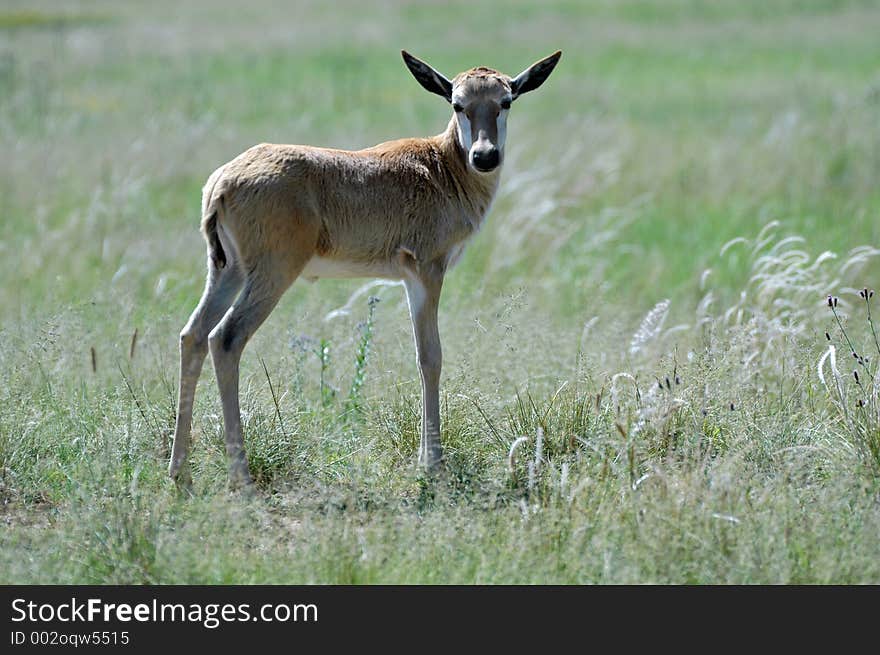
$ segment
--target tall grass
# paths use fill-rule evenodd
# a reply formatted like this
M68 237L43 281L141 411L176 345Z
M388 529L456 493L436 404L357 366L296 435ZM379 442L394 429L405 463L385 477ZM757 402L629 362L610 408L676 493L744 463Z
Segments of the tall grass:
M16 2L0 12L0 241L0 512L0 582L238 583L541 583L862 583L879 581L878 343L871 290L880 278L878 251L877 9L868 2L691 2L483 3L468 9L493 31L474 40L449 7L350 3L330 17L324 3L255 3L230 13L202 3L137 4ZM164 474L175 411L177 334L199 296L204 274L204 246L197 230L199 187L213 168L259 140L351 147L443 129L449 108L419 89L398 60L399 47L411 48L449 73L479 63L515 71L560 46L566 55L545 88L518 101L511 117L506 169L490 218L445 283L441 311L444 364L441 404L447 470L440 480L426 481L415 467L420 415L420 388L406 303L399 285L338 281L298 282L247 347L242 366L242 407L247 451L261 494L251 501L227 493L220 406L209 364L195 398L192 498L179 498Z

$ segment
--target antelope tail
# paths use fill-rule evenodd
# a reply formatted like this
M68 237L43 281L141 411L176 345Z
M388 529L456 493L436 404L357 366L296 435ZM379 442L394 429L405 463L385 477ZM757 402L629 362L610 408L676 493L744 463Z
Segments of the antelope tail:
M223 199L222 195L205 216L202 221L201 228L208 245L208 255L216 268L221 269L225 267L227 262L226 254L220 241L218 234L218 219L220 211L223 207Z

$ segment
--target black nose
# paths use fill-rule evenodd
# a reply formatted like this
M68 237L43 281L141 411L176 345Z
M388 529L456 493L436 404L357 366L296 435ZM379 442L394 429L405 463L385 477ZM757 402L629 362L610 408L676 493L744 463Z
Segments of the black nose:
M492 170L498 166L500 159L500 155L497 148L491 147L493 148L482 150L475 150L473 153L473 165L479 170L484 171L488 171Z

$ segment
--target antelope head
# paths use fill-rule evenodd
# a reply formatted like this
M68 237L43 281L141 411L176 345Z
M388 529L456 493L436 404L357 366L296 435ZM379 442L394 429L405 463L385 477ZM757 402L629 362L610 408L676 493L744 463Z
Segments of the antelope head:
M406 52L402 51L404 61L418 82L427 90L443 97L451 104L455 114L458 141L465 154L469 167L481 175L495 171L503 162L506 137L506 122L511 105L520 95L538 88L548 77L561 57L561 50L535 63L513 78L487 67L477 67L461 73L450 80L431 66Z

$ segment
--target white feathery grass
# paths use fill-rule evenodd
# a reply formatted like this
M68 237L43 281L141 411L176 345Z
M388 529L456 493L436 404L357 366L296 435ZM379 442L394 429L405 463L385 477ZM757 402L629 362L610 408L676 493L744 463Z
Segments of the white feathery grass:
M711 516L716 519L721 520L737 525L741 523L740 519L734 516L730 515L722 514L712 512Z
M841 275L846 274L850 274L850 269L856 269L856 272L863 266L869 262L871 258L880 255L880 249L876 248L872 246L864 245L851 250L846 260L840 270Z
M581 352L586 352L586 345L587 339L592 329L599 321L599 316L595 316L590 319L584 323L579 343L579 347Z
M611 377L611 386L610 391L612 399L612 402L615 412L620 405L620 393L617 386L618 380L626 380L630 382L638 393L639 390L637 380L632 374L625 372L619 372Z
M542 427L538 427L536 431L535 451L534 466L534 470L536 475L540 474L543 458L543 447L544 431Z
M648 343L656 338L660 334L669 311L670 303L669 299L664 299L656 304L648 313L643 320L632 338L629 351L631 355L637 355Z
M827 250L814 257L809 253L806 240L798 235L777 236L780 221L771 221L764 226L753 240L740 237L727 242L718 254L730 256L730 248L738 243L750 246L750 273L746 285L740 290L737 300L725 308L713 311L718 298L709 287L696 307L696 327L708 327L718 336L738 334L738 344L747 350L742 355L743 368L768 367L781 370L786 351L784 344L794 339L806 339L817 319L816 308L830 290L839 289L842 278L852 276L880 253L877 248L863 247L852 250L847 258L836 266L837 254Z
M744 237L737 237L725 243L720 250L720 256L724 256L730 248L740 243L744 244L748 244L750 242Z
M711 268L705 268L700 277L699 284L699 291L705 291L707 283L709 277L713 272ZM722 256L724 251L724 248L722 248Z
M362 297L374 289L377 288L383 289L389 287L403 287L403 282L377 279L369 282L361 286L352 293L344 305L329 312L324 317L323 321L329 322L339 317L349 315L356 302Z
M666 329L662 334L662 339L665 340L677 334L682 333L687 333L691 328L691 324L682 323Z
M516 461L516 451L521 445L529 441L529 438L525 436L521 436L514 440L510 447L508 455L508 469L511 474L515 473Z
M546 143L531 143L521 138L520 147L509 154L504 178L494 203L494 209L485 228L492 232L489 272L516 270L526 272L521 262L529 261L528 270L544 269L576 233L585 231L586 236L581 240L579 256L602 252L635 217L635 206L605 208L591 216L576 215L576 220L571 220L572 208L578 205L576 194L600 190L615 182L619 173L622 151L628 148L629 139L620 127L590 120L579 120L565 128L579 134L579 139L568 140L548 150ZM520 158L526 158L525 166L520 164ZM637 198L635 204L643 203L643 198ZM503 213L503 220L494 217Z
M632 483L631 487L633 491L637 491L641 484L652 477L652 473L649 472L644 474L637 479Z
M819 379L828 391L831 391L825 379L824 370L825 362L829 359L832 373L834 375L835 381L839 381L840 375L836 365L836 347L832 344L830 344L818 362L817 371Z

